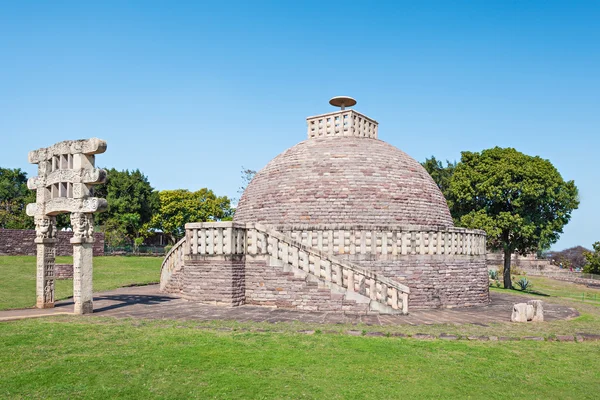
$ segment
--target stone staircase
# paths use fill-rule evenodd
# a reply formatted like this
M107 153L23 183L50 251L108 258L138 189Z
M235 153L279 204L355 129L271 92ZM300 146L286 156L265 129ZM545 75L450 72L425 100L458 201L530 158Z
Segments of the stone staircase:
M174 293L191 300L228 305L252 304L313 311L333 311L364 314L371 312L387 314L408 313L408 302L409 288L397 282L303 244L281 233L257 224L242 224L230 222L186 224L186 237L176 244L166 256L161 269L161 291L169 293Z

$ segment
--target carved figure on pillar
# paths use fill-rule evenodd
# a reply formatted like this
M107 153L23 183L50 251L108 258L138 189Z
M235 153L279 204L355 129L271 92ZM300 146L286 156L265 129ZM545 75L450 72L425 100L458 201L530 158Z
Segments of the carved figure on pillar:
M39 215L35 217L36 238L41 239L54 239L56 236L56 218L52 216Z
M52 303L53 305L54 301L54 280L47 280L46 283L44 291L44 303L48 304Z
M94 230L93 215L87 213L75 212L70 215L72 229L73 231L73 242L77 241L82 242L93 242L93 234Z

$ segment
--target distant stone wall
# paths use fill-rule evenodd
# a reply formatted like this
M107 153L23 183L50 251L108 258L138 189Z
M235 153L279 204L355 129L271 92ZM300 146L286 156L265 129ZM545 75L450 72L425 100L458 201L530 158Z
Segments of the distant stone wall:
M73 264L55 264L54 269L54 278L60 280L73 279L73 270L74 272Z
M538 259L534 254L523 256L513 254L511 258L511 268L515 267L519 270L531 275L544 275L551 273L560 272L560 269L556 266L552 265L549 260L543 259ZM489 252L487 255L487 259L488 269L502 269L503 267L504 257L502 253L494 252Z
M0 255L36 255L36 245L34 241L36 234L35 230L0 229ZM58 241L56 245L56 256L68 256L72 255L73 247L69 240L73 237L73 232L69 231L59 231L57 234ZM105 240L104 233L98 232L94 234L95 241L93 245L93 252L94 256L104 256L104 244Z

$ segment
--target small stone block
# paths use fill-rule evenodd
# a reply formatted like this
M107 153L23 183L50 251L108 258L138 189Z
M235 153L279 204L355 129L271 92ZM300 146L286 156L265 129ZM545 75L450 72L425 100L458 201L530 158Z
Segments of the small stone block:
M489 340L492 341L498 341L498 337L496 336L489 336Z
M522 340L539 341L544 341L544 339L543 337L527 336L525 337L523 337Z
M573 342L574 340L574 336L570 335L557 335L556 338L557 341L562 342Z
M459 337L456 335L447 335L449 334L442 333L439 337L439 339L450 340L458 340Z
M413 340L414 339L425 340L430 340L435 339L435 337L428 334L419 333L412 335Z
M489 341L490 339L490 337L484 336L468 336L467 338L468 340L479 341Z
M583 338L584 341L600 341L600 335L598 334L579 333L577 335Z
M520 338L512 337L505 337L503 336L498 338L501 341L518 341L519 339Z
M346 332L348 335L355 336L360 336L362 335L362 331L354 330L349 330Z
M377 337L383 337L388 336L385 333L381 332L368 332L364 335L366 336Z
M296 332L309 335L312 335L316 332L313 330L300 330Z

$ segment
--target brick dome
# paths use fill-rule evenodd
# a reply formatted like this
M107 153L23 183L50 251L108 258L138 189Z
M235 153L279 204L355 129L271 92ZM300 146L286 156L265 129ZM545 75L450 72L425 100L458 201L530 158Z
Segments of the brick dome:
M376 129L371 136L340 136L325 130L323 135L311 131L309 120L309 139L294 146L275 158L255 176L242 195L233 221L242 222L256 222L273 226L332 224L357 225L391 225L454 226L445 198L426 170L415 160L397 148L376 138Z

